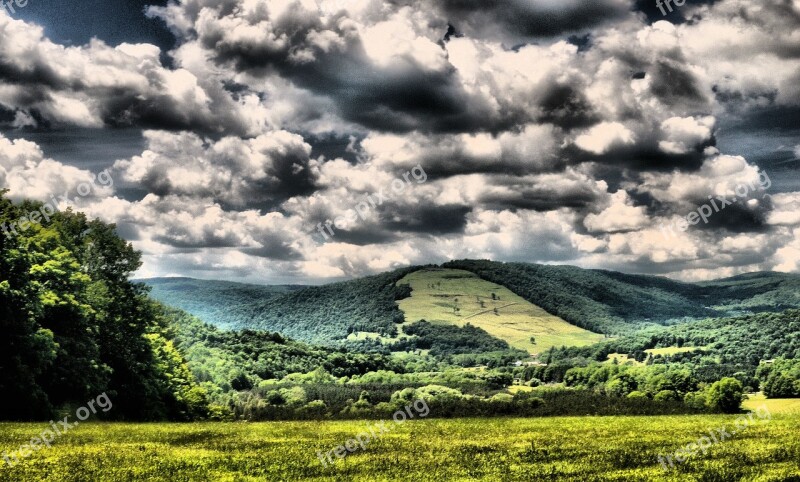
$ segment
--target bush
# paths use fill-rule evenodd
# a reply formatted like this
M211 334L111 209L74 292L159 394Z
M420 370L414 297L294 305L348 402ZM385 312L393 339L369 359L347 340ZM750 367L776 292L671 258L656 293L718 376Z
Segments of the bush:
M711 410L726 413L735 413L741 410L741 404L744 398L743 386L739 381L733 378L727 377L714 383L710 388L708 394L708 405Z
M301 416L310 418L315 419L328 416L326 404L321 400L315 400L310 402L298 410L298 414Z
M647 400L648 398L646 394L640 391L633 391L626 396L630 400Z
M707 395L705 391L698 391L696 392L691 392L687 393L684 397L684 403L690 408L699 410L708 409L708 404Z
M680 401L681 399L679 395L676 391L672 390L661 390L654 396L654 400L657 402L676 401Z

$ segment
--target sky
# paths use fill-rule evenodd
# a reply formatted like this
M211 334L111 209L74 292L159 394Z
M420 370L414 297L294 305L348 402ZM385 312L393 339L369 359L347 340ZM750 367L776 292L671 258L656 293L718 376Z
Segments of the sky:
M695 281L758 271L798 272L800 261L800 0L701 0L657 5L656 0L284 0L80 1L28 0L26 5L0 11L0 184L13 200L71 198L67 205L118 226L118 232L144 254L138 277L181 276L274 284L316 284L363 276L402 267L464 258L574 265Z

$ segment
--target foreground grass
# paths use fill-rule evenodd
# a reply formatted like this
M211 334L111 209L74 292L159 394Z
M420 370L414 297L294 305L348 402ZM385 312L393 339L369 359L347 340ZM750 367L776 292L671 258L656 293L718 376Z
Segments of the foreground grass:
M362 431L368 422L329 422L158 424L85 424L64 436L53 447L34 454L15 467L0 466L0 480L87 481L289 481L306 480L329 481L445 481L601 481L800 481L800 416L776 415L769 422L756 424L713 446L705 456L698 455L667 473L658 463L657 455L671 453L715 429L734 426L735 416L599 417L475 419L410 421L401 426L389 421L390 432L327 469L319 461L315 452L331 450ZM0 450L13 450L44 429L48 424L0 424Z

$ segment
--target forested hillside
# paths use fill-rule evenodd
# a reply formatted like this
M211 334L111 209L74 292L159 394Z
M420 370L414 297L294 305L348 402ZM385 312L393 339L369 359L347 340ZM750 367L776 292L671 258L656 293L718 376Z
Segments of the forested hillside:
M396 282L417 268L407 268L374 276L317 287L308 287L277 296L261 297L233 305L222 303L230 312L233 320L229 326L236 329L248 329L278 332L286 336L310 343L341 345L351 333L359 331L378 333L387 336L398 335L397 324L403 322L403 315L394 301L410 294L405 290L395 286Z
M250 390L267 380L279 380L291 374L304 374L320 370L335 377L346 377L362 375L380 370L403 371L403 366L386 355L350 353L343 349L335 349L309 345L286 338L276 333L249 331L222 331L185 312L167 307L162 307L165 318L169 320L170 334L179 350L184 354L195 380L206 390L212 403L216 405L214 412L224 411L235 402L232 393Z
M266 285L256 285L222 281L202 280L186 278L157 278L138 280L151 287L150 296L166 305L184 310L196 316L206 322L223 329L227 329L240 327L243 315L242 307L249 305L258 300L264 300L302 288L301 286Z
M556 266L520 263L505 263L475 260L463 260L446 263L445 267L472 271L485 279L505 286L525 299L578 326L602 333L629 333L631 323L671 324L692 319L732 315L742 311L777 311L800 307L800 278L796 275L773 273L756 273L729 279L699 284L685 283L654 276L632 275L604 270L588 270L570 266Z
M485 280L507 288L519 296L574 325L599 333L621 334L628 333L632 324L640 328L649 325L667 325L713 317L731 316L752 312L776 312L791 308L800 308L800 277L794 274L774 273L756 273L703 283L685 283L663 278L573 267L471 260L447 262L443 267L473 272ZM397 324L403 321L403 314L394 301L410 296L409 287L394 285L403 277L426 267L410 267L383 274L345 282L313 287L251 285L225 282L184 279L153 279L144 281L153 288L153 297L171 306L183 309L207 322L224 329L250 329L277 332L305 342L341 346L351 333L366 332L392 337L399 334ZM371 344L363 343L362 348L369 349Z
M780 358L795 359L800 358L800 310L788 310L780 313L761 313L729 318L711 319L668 327L647 329L627 336L588 347L580 347L556 349L546 358L553 364L566 359L568 364L574 364L577 358L595 361L606 361L610 353L626 354L632 360L649 364L681 364L691 368L702 381L716 380L723 376L732 375L739 372L752 376L763 361ZM677 347L685 350L655 356L646 352L651 349Z
M626 324L634 322L662 323L685 317L707 317L716 314L690 294L697 288L690 284L657 277L630 275L606 271L588 270L570 266L555 266L521 263L502 263L487 261L464 260L445 263L446 267L469 270L488 280L505 286L525 299L578 326L600 333L611 333L624 330Z
M702 289L698 292L707 298L717 310L728 311L776 312L791 308L800 307L800 275L786 273L763 272L745 274L730 278L696 284Z

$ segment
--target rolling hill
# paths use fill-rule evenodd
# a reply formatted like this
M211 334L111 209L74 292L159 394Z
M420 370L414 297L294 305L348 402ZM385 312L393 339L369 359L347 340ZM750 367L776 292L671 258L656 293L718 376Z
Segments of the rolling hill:
M521 263L503 263L479 260L463 260L444 263L444 267L467 270L486 280L505 286L525 299L573 324L596 332L622 334L629 332L631 324L669 325L691 320L742 314L748 312L776 312L800 307L800 275L766 272L752 273L731 278L701 283L686 283L655 276L635 275L603 270L590 270L569 266L556 266Z
M422 320L463 326L468 323L484 330L489 334L505 341L511 346L535 354L555 346L584 346L603 340L604 336L582 329L546 312L541 308L525 300L504 287L481 279L475 274L468 271L436 268L428 268L411 273L399 281L398 285L409 284L412 289L411 296L398 302L407 324Z
M354 280L314 287L264 286L182 279L154 279L143 281L153 288L152 296L162 302L182 309L216 326L227 329L254 329L275 332L309 343L337 346L359 339L366 345L379 343L364 338L396 339L402 333L397 326L421 319L464 325L468 323L508 342L513 347L533 351L556 344L579 347L595 337L588 332L622 335L646 326L669 325L701 319L800 308L800 276L780 273L755 273L703 283L687 283L654 276L635 275L573 267L471 260L461 260L437 266L411 267ZM500 298L514 304L489 303L493 289ZM459 311L453 311L456 296L443 295L459 295ZM429 268L445 268L459 272L433 271ZM441 282L442 290L426 287ZM482 301L491 312L479 309ZM529 342L532 335L536 341L535 349ZM424 280L433 273L437 280Z
M201 280L188 278L155 278L151 279L134 280L150 286L150 293L151 297L169 306L183 310L221 329L235 329L241 327L241 314L236 307L248 305L256 300L264 300L302 288L298 286L273 285L269 286L237 283L233 282Z

